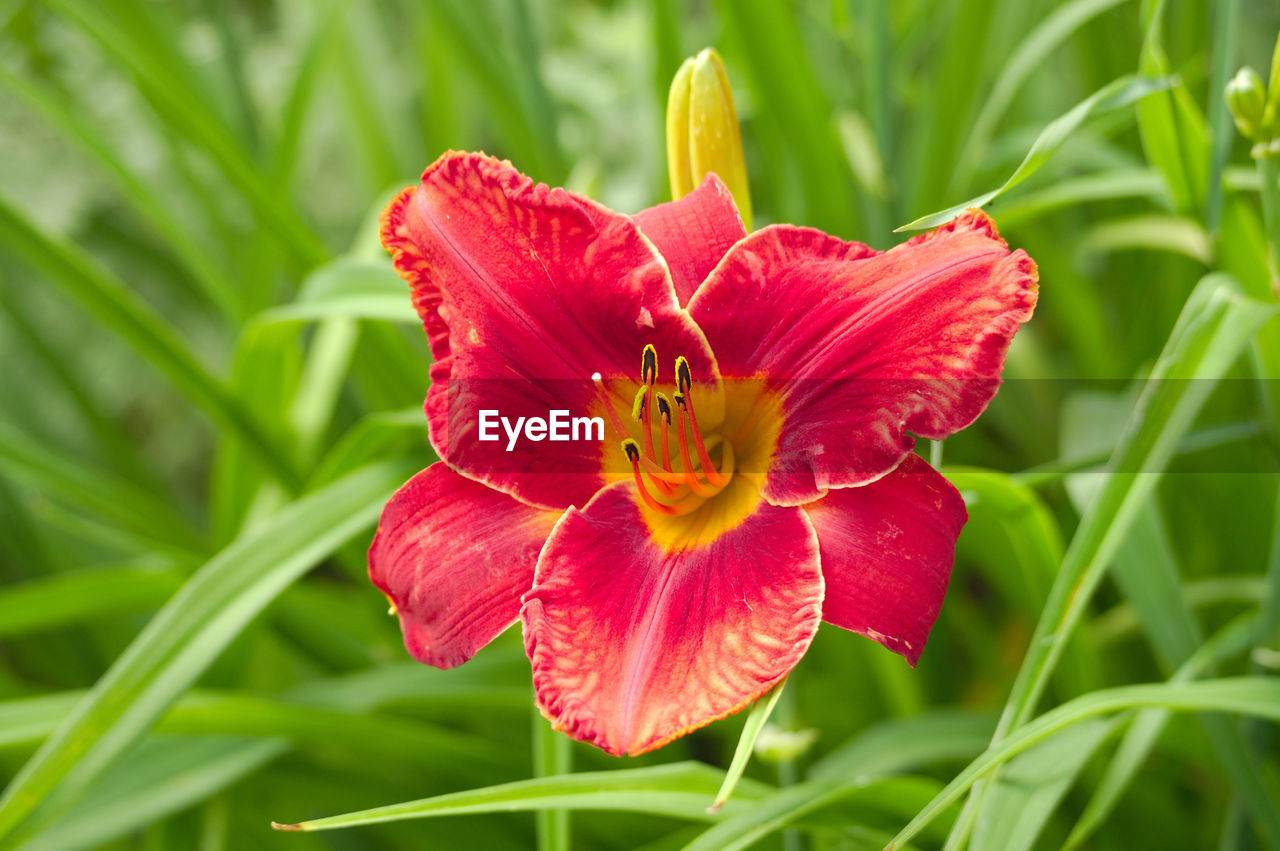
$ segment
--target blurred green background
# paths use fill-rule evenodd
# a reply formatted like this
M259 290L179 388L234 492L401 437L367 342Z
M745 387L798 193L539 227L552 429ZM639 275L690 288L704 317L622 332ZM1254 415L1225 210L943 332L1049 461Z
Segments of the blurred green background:
M742 717L716 724L637 761L572 746L575 772L703 761L652 780L619 773L614 797L572 817L573 848L740 847L880 848L989 744L999 713L1129 694L1016 758L966 811L956 802L913 841L922 847L976 848L1150 848L1280 848L1280 765L1270 728L1230 715L1136 713L1126 685L1252 674L1181 693L1160 685L1145 705L1274 716L1280 552L1277 517L1280 324L1273 318L1257 170L1221 101L1223 84L1245 62L1266 75L1280 19L1273 0L943 0L800 2L182 0L0 0L0 780L0 848L533 848L535 816L492 811L302 836L267 826L531 778L542 746L517 629L456 671L434 672L409 660L383 598L365 579L364 553L380 506L399 483L432 460L422 414L429 354L403 285L376 241L376 214L445 149L482 149L628 213L667 199L662 113L670 78L684 58L711 44L726 58L741 119L757 225L792 221L884 248L903 238L893 228L1002 185L1050 123L1114 80L1141 72L1162 90L1071 124L1051 158L989 207L1004 236L1040 264L1041 305L1010 353L1006 387L979 424L936 449L970 506L948 600L918 670L869 641L826 626L793 677L773 722L817 734L810 749L783 761L754 760L742 796L715 823L703 811L738 740ZM1049 679L1043 704L1014 683L1019 671ZM541 844L555 848L564 821L541 815ZM502 790L477 797L479 810L515 807ZM1115 449L1123 474L1094 476ZM1054 629L1068 610L1079 627Z

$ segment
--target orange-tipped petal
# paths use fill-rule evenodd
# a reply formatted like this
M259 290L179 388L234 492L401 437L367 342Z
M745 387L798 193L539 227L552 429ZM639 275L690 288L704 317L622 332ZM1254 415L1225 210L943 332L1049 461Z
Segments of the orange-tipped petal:
M420 661L443 669L462 664L514 622L519 614L521 595L531 587L538 553L560 513L535 509L449 470L443 463L437 463L413 477L387 503L368 554L371 581L388 596L399 618L407 650Z
M668 264L679 301L682 306L687 304L695 291L730 248L747 234L731 193L715 174L708 174L696 190L675 201L656 205L635 215L634 220L646 237L653 242Z
M600 446L589 441L521 441L508 453L505 440L479 441L479 410L491 408L512 419L566 409L572 417L586 417L600 395L592 376L599 373L605 383L634 380L636 358L646 344L686 354L711 382L718 375L712 354L696 324L681 310L665 262L631 219L580 196L534 182L505 163L482 154L447 153L424 172L421 183L397 195L382 216L382 239L410 286L434 352L427 406L433 447L451 467L533 505L549 508L583 505L602 484Z
M874 639L915 666L942 605L953 564L956 541L968 516L963 500L954 487L917 455L911 454L889 475L862 487L833 489L819 501L804 507L818 534L826 592L822 610L824 621Z
M802 657L818 627L823 590L817 538L803 510L761 504L744 521L705 544L673 549L653 539L637 504L633 487L624 481L604 489L581 511L571 508L558 523L540 557L534 587L525 596L521 615L539 706L556 728L614 754L640 754L740 709L781 681Z
M1036 265L1020 250L1011 252L986 214L973 209L947 225L884 253L804 228L771 225L735 245L689 303L688 309L710 340L724 378L764 377L783 404L783 423L775 457L761 493L774 504L797 505L817 499L828 489L868 483L893 470L915 444L910 434L939 440L969 425L985 408L997 390L1007 348L1020 324L1030 318L1037 296Z

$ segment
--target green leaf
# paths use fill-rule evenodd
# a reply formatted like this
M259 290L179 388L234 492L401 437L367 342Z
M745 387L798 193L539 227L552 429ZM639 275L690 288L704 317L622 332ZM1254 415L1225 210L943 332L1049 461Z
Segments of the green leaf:
M1046 213L1060 209L1093 202L1133 197L1154 200L1161 197L1165 185L1159 173L1149 168L1121 168L1103 172L1059 179L1041 189L1027 191L1005 201L1000 205L998 213L999 224L1005 227L1034 219Z
M1276 309L1236 295L1234 284L1224 276L1212 275L1203 279L1188 301L1112 456L1110 474L1085 513L1067 551L1005 709L999 732L1024 722L1034 710L1065 643L1137 513L1153 491L1163 469L1216 382L1234 362L1254 332L1276 313Z
M1022 40L996 76L959 159L957 174L967 173L984 152L999 121L1007 110L1019 88L1034 71L1042 67L1050 54L1089 21L1120 4L1123 0L1072 0L1055 8Z
M187 142L202 148L246 201L254 215L299 257L312 264L325 261L328 252L315 234L284 201L284 197L263 176L238 140L228 131L224 120L208 108L211 98L198 94L203 87L178 48L177 34L160 32L157 12L139 5L135 0L112 0L102 3L90 3L83 0L55 0L54 9L84 31L135 80L141 92L173 131Z
M128 564L77 571L0 588L0 638L66 626L73 623L120 614L150 611L162 605L181 585L181 574L168 566Z
M981 564L988 572L989 581L1020 609L1029 612L1038 611L1061 561L1064 547L1061 531L1047 505L1030 487L1006 473L972 468L948 467L942 472L963 495L970 514L970 520L961 544L964 551L979 551L983 554L999 553L999 557L982 559ZM1009 558L997 547L1007 547Z
M1009 761L989 790L986 802L985 816L975 827L970 844L972 851L1029 851L1054 811L1096 749L1117 728L1117 719L1091 719L1076 724L1041 742Z
M808 774L811 780L838 780L856 777L865 779L897 773L934 763L964 759L981 752L987 742L994 727L994 717L955 710L934 710L917 716L883 721L860 733L815 763Z
M381 454L399 448L408 449L410 445L426 446L429 424L420 405L404 410L378 412L367 415L351 427L329 450L320 460L313 475L313 484L324 484L372 460Z
M739 851L753 845L769 834L805 816L837 803L841 806L840 824L859 823L842 813L848 809L867 810L893 815L902 812L902 817L923 805L938 788L936 781L910 776L872 779L863 777L836 782L824 781L808 781L784 788L753 803L741 813L710 828L683 847L684 851Z
M687 849L716 849L741 848L836 801L848 801L851 797L862 796L867 803L887 795L890 799L907 791L900 787L881 785L886 777L925 765L964 759L981 752L993 726L992 718L953 711L937 711L914 717L881 722L850 740L815 764L805 782L776 791L698 837Z
M1127 686L1096 691L1072 700L1048 712L1016 730L986 751L967 767L896 836L888 849L896 849L913 837L947 807L959 800L972 785L987 773L1054 734L1086 719L1134 708L1158 707L1176 711L1222 712L1246 715L1280 722L1280 681L1264 677L1241 677L1190 683L1174 683Z
M1083 516L1062 563L1005 706L995 738L996 743L1031 717L1071 636L1106 569L1150 495L1176 447L1216 383L1242 351L1251 336L1276 310L1237 295L1232 281L1224 276L1208 276L1194 289L1146 385L1126 429L1112 455L1109 474Z
M388 496L411 472L400 465L385 464L367 468L294 503L253 532L241 537L208 562L149 623L59 728L18 773L0 799L0 837L13 837L16 827L53 816L77 797L145 731L265 606L289 584L374 520Z
M715 813L729 800L742 776L761 731L768 720L785 687L785 678L767 694L753 703L751 707L725 777L708 811Z
M148 491L83 461L71 460L66 453L48 449L0 421L0 468L7 478L36 492L65 502L129 533L149 546L184 555L192 551L201 552L206 546L205 535L195 528L189 519L167 502L154 496Z
M77 247L46 234L4 200L0 199L0 244L66 292L90 314L121 337L219 425L238 434L265 465L286 482L296 483L298 476L285 462L286 454L199 359L171 327L119 279Z
M413 801L290 825L277 825L278 829L316 831L410 819L457 815L554 809L628 811L695 820L710 820L707 808L720 782L720 772L702 763L683 762L654 767L582 773L522 781ZM725 804L720 813L728 814L749 808L769 787L746 780L739 786L739 796Z
M107 145L98 129L88 122L76 105L48 89L0 67L0 84L13 93L95 160L119 186L121 199L132 205L154 230L165 239L167 245L186 266L205 297L228 317L238 316L242 310L240 292L227 272L195 237L168 197L140 178L128 165L125 159Z
M1036 139L1023 161L1004 183L994 190L938 212L921 217L896 229L895 232L932 228L950 221L967 208L983 206L1023 181L1040 168L1085 121L1136 102L1150 94L1168 88L1170 81L1165 78L1128 76L1116 80L1101 89L1046 126Z
M1184 104L1187 97L1184 84L1178 81L1173 94L1163 94L1145 100L1137 106L1138 127L1147 158L1166 178L1176 213L1198 212L1209 152L1202 119L1190 116ZM1142 15L1146 32L1139 58L1139 72L1146 75L1166 76L1173 72L1164 48L1162 28L1167 3L1163 0L1144 0ZM1218 100L1222 99L1220 89L1212 94Z
M1211 237L1200 224L1192 219L1158 214L1149 214L1101 222L1088 229L1078 241L1078 250L1085 255L1138 250L1162 251L1184 255L1208 267L1214 254Z
M299 321L338 318L376 319L418 325L420 320L414 310L404 281L389 263L377 263L357 258L342 258L320 268L307 278L293 303L272 309L263 315L262 321Z
M171 737L148 741L104 776L103 783L89 794L73 810L19 848L28 851L70 851L103 845L184 809L228 787L272 761L287 750L287 744L278 740L241 740L213 735L179 739Z
M1163 709L1148 709L1137 713L1089 802L1064 844L1064 848L1078 848L1105 820L1146 761L1170 717L1170 711ZM1220 659L1244 653L1249 647L1254 618L1248 617L1238 619L1198 648L1172 677L1170 682L1185 682L1193 680ZM1238 735L1238 725L1228 725ZM1264 789L1261 801L1267 801ZM1215 718L1219 722L1227 719Z

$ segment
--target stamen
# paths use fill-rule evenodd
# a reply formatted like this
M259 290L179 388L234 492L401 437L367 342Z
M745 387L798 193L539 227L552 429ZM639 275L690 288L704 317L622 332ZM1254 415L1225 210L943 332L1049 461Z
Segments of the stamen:
M685 421L685 413L687 409L682 394L677 393L674 397L680 411L677 419L678 429L678 446L683 467L685 482L695 494L705 497L713 496L719 490L715 488L708 489L701 481L695 472L689 449Z
M652 435L650 408L650 396L652 391L650 386L646 384L639 387L634 399L631 415L633 420L641 423L641 436L643 443L644 456L650 458L655 457Z
M626 437L629 433L621 421L614 407L610 394L604 387L602 383L597 380L596 383L600 385L601 393L601 399L607 416L616 433L621 437Z
M651 344L646 344L642 353L642 382L651 388L656 382L657 376L657 356L655 347Z
M659 502L648 492L640 469L641 453L639 445L634 439L629 438L622 441L621 445L633 467L634 478L638 492L646 506L659 513L671 516L678 512L677 508Z
M690 429L695 447L704 471L709 482L717 488L722 488L728 483L728 479L721 475L712 464L699 429L690 398L687 394L677 394L676 399L681 408L682 413L687 413L690 423ZM684 365L687 372L687 361ZM680 422L683 426L683 417Z
M670 452L668 440L668 433L672 420L672 413L670 403L665 395L660 392L656 394L657 404L661 422L660 427L660 438L662 459L662 466L667 471L671 471Z

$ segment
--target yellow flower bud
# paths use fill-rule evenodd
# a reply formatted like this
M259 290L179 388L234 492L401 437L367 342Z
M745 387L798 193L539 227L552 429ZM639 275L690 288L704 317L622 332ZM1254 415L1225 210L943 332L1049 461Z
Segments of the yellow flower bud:
M1240 69L1228 83L1225 90L1225 96L1228 106L1239 132L1248 139L1257 140L1266 107L1266 91L1262 80L1258 73L1248 66Z
M708 48L683 63L673 80L669 95L666 118L668 166L673 199L678 199L694 190L708 173L713 172L723 181L733 196L747 229L751 229L751 205L739 126L727 75L723 62L714 50Z

